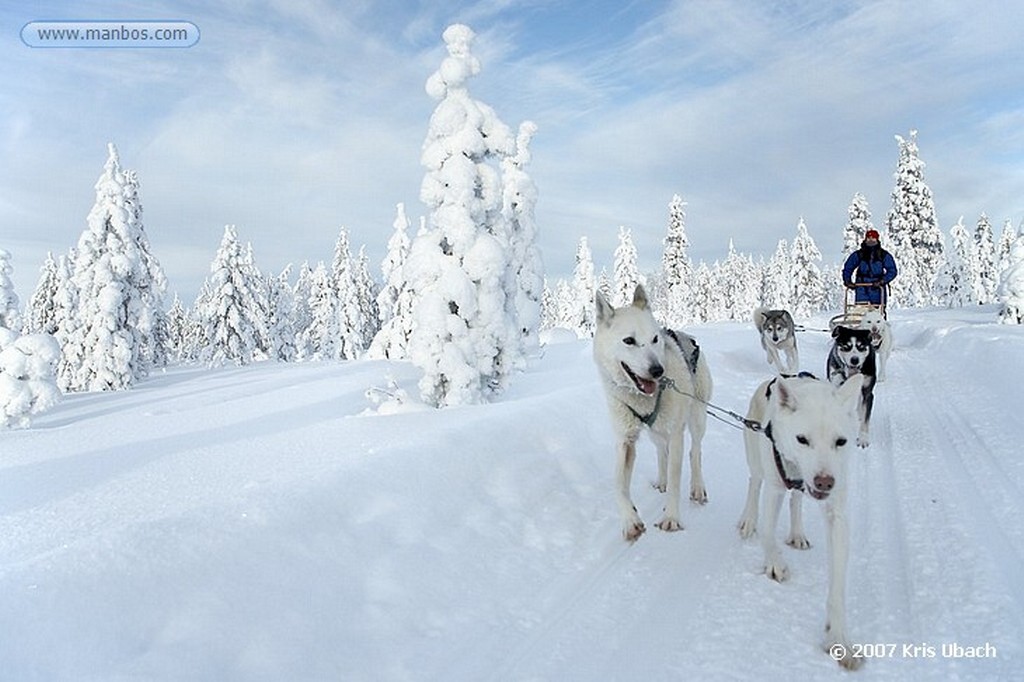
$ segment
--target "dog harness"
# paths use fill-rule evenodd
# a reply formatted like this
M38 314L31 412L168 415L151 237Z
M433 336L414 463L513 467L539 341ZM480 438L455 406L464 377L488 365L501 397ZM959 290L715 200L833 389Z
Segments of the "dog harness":
M663 375L658 382L654 408L648 415L641 415L631 407L627 405L630 411L640 422L650 428L655 422L660 412L662 395L666 387L670 387L678 391L673 380ZM700 356L700 348L695 339L691 337L694 347L692 353L686 353L682 341L674 330L664 329L666 333L676 344L683 356L692 375L696 375L698 361Z
M795 490L804 491L805 485L804 480L800 478L791 478L787 475L784 464L784 459L778 449L772 433L772 424L769 422L763 426L762 431L771 443L775 465L780 478L788 490ZM765 393L767 399L770 399L772 390L776 380L774 379L767 385ZM795 377L802 378L818 379L812 373L806 372L801 372ZM785 378L793 378L795 375L781 375Z

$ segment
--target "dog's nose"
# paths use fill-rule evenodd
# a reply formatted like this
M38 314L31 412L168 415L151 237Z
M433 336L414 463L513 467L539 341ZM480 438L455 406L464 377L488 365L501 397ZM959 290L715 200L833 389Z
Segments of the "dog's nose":
M860 360L858 357L851 357L848 363L852 366L856 366L859 364Z
M814 480L814 484L817 489L823 492L830 492L833 488L835 484L835 479L831 474L820 473L815 475Z
M655 364L650 367L650 373L651 377L655 379L659 379L664 373L663 367L659 364Z

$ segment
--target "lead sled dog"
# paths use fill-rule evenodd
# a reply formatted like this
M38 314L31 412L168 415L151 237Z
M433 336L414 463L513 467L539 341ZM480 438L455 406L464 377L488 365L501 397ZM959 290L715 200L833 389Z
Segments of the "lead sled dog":
M847 516L847 460L858 433L859 423L858 407L864 377L856 374L837 387L808 375L795 377L777 377L761 384L751 399L747 419L761 425L761 431L744 430L745 449L750 474L746 504L738 525L740 536L746 539L758 532L763 550L765 574L779 583L788 579L789 571L776 540L776 528L785 493L790 491L790 530L786 544L799 549L810 548L802 523L801 492L823 503L827 526L829 583L827 600L826 649L845 668L856 669L863 660L853 656L847 631L845 598L849 540ZM763 487L762 525L758 529L758 506Z
M799 369L799 357L795 331L795 324L790 313L785 310L760 307L754 310L753 317L755 326L759 334L762 346L766 353L768 363L775 366L778 372L796 373ZM785 353L786 359L784 368L782 362L781 353Z
M636 455L636 445L640 432L647 429L658 453L658 479L655 486L667 495L663 516L655 525L666 532L680 530L680 488L685 429L690 428L690 499L703 505L708 499L703 479L701 442L706 428L706 413L703 402L711 398L712 381L706 360L695 340L684 333L662 328L652 315L644 288L637 286L631 305L613 308L598 291L596 298L596 324L593 353L608 404L612 426L616 436L616 496L625 540L634 541L645 531L645 526L631 499L630 486Z

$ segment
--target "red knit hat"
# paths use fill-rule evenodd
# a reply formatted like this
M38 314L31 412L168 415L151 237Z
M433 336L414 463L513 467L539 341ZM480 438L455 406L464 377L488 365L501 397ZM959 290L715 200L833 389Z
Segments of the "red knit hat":
M880 235L878 231L873 229L869 229L865 234L865 239L872 239L879 240Z

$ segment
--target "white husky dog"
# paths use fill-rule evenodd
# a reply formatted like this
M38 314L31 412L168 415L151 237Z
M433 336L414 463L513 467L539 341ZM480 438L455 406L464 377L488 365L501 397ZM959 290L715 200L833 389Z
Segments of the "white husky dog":
M879 310L873 309L864 314L859 325L861 329L868 329L871 333L871 342L876 354L876 375L878 381L884 381L886 364L893 346L893 338L890 324Z
M763 431L745 430L744 437L750 476L746 504L738 525L741 537L748 538L757 531L759 495L764 483L763 526L759 532L764 553L765 571L769 578L781 582L788 578L789 570L777 544L776 528L785 491L790 490L790 532L786 543L801 550L810 546L803 529L800 491L823 503L828 529L829 583L827 602L826 648L845 668L856 669L863 659L853 657L847 632L845 598L849 535L846 513L847 481L846 462L858 433L862 375L854 375L839 387L806 375L788 378L777 377L760 385L751 400L747 418L762 425Z
M795 332L795 325L791 315L787 310L760 308L755 309L753 316L754 323L760 337L762 346L766 353L768 363L775 366L779 372L785 371L791 373L796 373L799 369L799 357ZM784 352L786 357L785 367L783 367L780 352Z
M662 328L652 315L644 289L638 285L631 305L614 309L599 292L596 297L596 327L592 352L601 378L617 440L617 499L625 539L634 542L646 529L631 499L630 488L636 453L636 443L642 429L647 426L658 453L658 490L668 493L663 516L656 526L665 531L680 531L680 485L685 428L690 427L691 499L702 504L708 501L702 474L701 443L706 427L705 406L690 396L695 396L705 401L711 398L712 381L706 360L693 338L685 334Z

